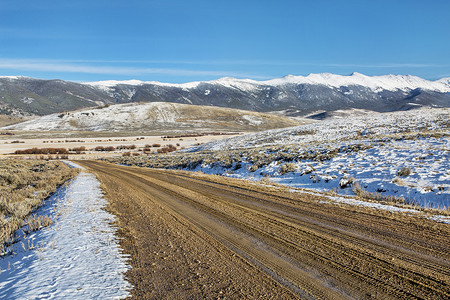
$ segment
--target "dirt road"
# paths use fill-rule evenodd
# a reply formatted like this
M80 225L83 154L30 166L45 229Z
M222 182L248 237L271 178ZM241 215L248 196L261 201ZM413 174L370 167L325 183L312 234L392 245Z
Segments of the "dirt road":
M130 254L132 268L126 275L134 286L133 295L137 298L294 298L329 299L352 298L374 298L378 299L401 298L449 299L450 295L450 226L421 218L357 207L347 207L325 203L317 196L250 184L242 181L210 176L193 176L188 173L121 166L92 161L78 161L98 176L110 205L109 210L117 215L124 252Z

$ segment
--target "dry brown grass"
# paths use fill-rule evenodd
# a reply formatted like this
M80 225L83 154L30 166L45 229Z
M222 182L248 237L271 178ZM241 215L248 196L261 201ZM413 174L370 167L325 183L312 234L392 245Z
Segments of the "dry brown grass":
M24 232L26 233L30 233L41 229L42 228L47 227L53 224L53 221L51 217L47 216L31 216L26 222L27 227L25 228Z
M294 172L296 169L296 165L293 163L286 163L282 165L281 164L280 170L280 174L284 174L290 172Z
M361 198L368 200L374 200L378 202L385 202L397 204L409 204L407 200L406 199L402 197L383 195L380 193L372 193L365 190L358 184L360 183L354 182L352 186L352 190L354 194Z
M4 252L5 245L14 241L14 232L25 224L30 214L61 185L76 175L78 171L67 166L64 163L57 161L29 160L8 159L4 160L0 160L0 252ZM28 225L30 229L40 227L49 224L49 219L43 218L31 218Z
M0 127L1 127L14 124L25 121L29 118L26 117L15 117L10 115L6 115L0 114Z

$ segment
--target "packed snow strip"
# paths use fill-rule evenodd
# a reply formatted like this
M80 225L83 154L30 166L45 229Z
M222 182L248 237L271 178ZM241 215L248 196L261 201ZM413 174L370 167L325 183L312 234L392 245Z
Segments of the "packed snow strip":
M409 213L419 215L424 215L420 210L402 208L390 205L383 204L379 203L369 202L350 198L331 196L325 196L332 202L348 204L349 205L361 206L394 212ZM447 224L450 224L450 217L442 215L435 215L426 218L434 221Z
M397 212L414 214L419 215L425 215L421 211L413 209L408 209L395 206L378 203L364 201L350 198L331 196L326 196L331 202L348 204L349 205L360 206L390 211L391 212ZM450 224L450 217L442 215L434 215L430 217L428 216L424 216L427 218L434 221L441 223Z
M18 242L12 245L13 254L0 258L0 299L117 299L129 296L130 285L125 281L124 274L130 267L126 264L127 258L120 251L117 239L114 235L116 229L110 225L115 217L104 210L107 203L102 195L99 182L93 174L82 172L67 186L60 188L36 213L40 215L50 215L53 219L53 225L24 236L22 232L18 235ZM70 165L76 167L76 163Z

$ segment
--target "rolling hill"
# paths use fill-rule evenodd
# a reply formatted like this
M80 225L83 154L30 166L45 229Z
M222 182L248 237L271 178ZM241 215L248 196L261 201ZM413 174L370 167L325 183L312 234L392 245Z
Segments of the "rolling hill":
M160 102L152 103L135 103L111 105L89 109L53 114L41 117L21 123L4 127L9 130L40 131L105 131L116 132L127 131L146 132L150 131L169 130L189 132L200 131L252 131L295 126L306 122L277 115L225 108Z

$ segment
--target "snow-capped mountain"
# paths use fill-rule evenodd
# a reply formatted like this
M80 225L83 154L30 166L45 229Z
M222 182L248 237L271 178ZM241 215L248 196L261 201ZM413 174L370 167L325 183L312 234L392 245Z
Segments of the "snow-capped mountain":
M282 111L289 115L305 115L317 111L332 111L340 109L366 109L381 112L412 109L423 106L442 107L450 107L450 77L432 81L409 75L366 76L357 72L347 76L324 73L305 76L286 76L282 78L263 81L258 81L247 79L223 78L210 81L203 81L178 84L134 80L122 81L108 81L77 83L58 80L43 80L21 77L0 77L0 107L1 113L25 112L40 115L108 103L149 102L170 102L225 107L265 112L272 111Z
M259 88L262 86L280 86L292 84L299 84L322 85L331 87L354 86L365 86L375 91L380 90L387 90L394 91L398 90L415 89L431 90L445 93L450 91L450 78L445 78L435 81L429 81L416 76L408 75L400 75L368 76L355 72L348 76L337 75L329 73L311 74L307 76L298 76L288 75L282 78L275 79L264 81L259 81L248 79L239 79L227 77L221 78L217 80L200 82L193 82L182 84L174 84L151 81L127 80L129 81L109 81L87 82L85 84L89 85L109 91L113 88L119 85L128 85L135 86L152 85L190 89L196 88L202 84L219 85L232 88L251 91Z

